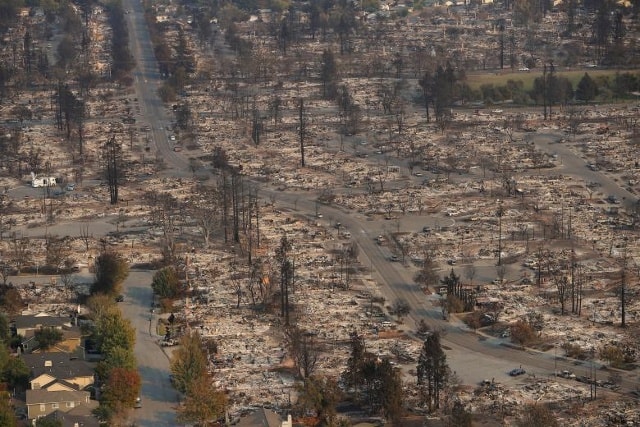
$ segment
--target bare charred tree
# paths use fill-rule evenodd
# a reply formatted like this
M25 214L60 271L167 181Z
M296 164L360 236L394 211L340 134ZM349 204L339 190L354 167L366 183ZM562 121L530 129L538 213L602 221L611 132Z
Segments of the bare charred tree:
M228 174L226 170L223 170L220 178L218 182L218 186L221 196L222 220L222 224L224 231L224 242L228 244L229 228L229 204L230 199L229 182Z
M251 132L253 142L257 146L260 144L261 136L263 132L263 124L260 111L254 103L253 115L252 128L252 134Z
M567 276L563 272L559 272L553 275L553 281L556 287L558 301L560 305L561 311L561 315L564 315L565 313L566 302L570 295L569 289L570 285L570 282Z
M312 333L303 330L296 326L286 329L286 335L290 351L298 372L298 376L303 379L308 378L315 372L320 353L318 344L314 341Z
M476 267L471 263L467 264L464 268L464 272L465 276L469 281L469 285L473 285L473 280L475 277L477 273Z
M580 317L581 313L583 295L583 287L585 278L584 267L582 264L578 264L574 262L572 266L572 313L576 314Z
M285 235L281 238L280 245L276 250L276 259L278 262L280 270L280 283L281 315L285 321L285 325L289 327L290 321L289 291L293 284L294 276L294 266L293 262L290 258L290 253L293 248L292 244Z
M380 192L384 192L384 187L388 174L387 168L383 166L378 166L375 173L380 187Z
M338 67L333 52L330 50L325 50L322 55L321 60L321 67L320 76L322 83L322 96L326 99L332 99L336 95L337 89L337 83L339 78L338 73Z
M65 262L70 254L70 249L69 251L70 243L68 237L63 237L61 238L57 236L47 235L45 238L46 260L47 264L57 272L63 267Z
M2 253L0 253L0 279L2 283L2 286L7 286L7 283L8 279L12 272L12 267L6 262L4 257Z
M264 264L261 259L257 259L250 265L249 272L249 276L246 283L246 291L248 292L252 307L257 310L259 304L265 304L265 296L263 290L263 280L268 279L264 271Z
M238 262L235 261L230 264L231 272L232 270L231 279L234 291L237 297L236 308L239 309L244 293L243 289L244 289L243 283L246 279L246 273L243 269Z
M89 234L89 225L82 225L80 228L80 233L79 235L82 242L84 243L85 247L85 252L89 252L89 246L90 240L93 236Z
M122 172L122 152L121 145L116 140L114 135L103 145L103 157L105 164L105 173L110 195L110 204L118 204L118 193Z
M625 235L622 250L622 257L620 261L620 271L619 276L620 280L619 289L620 306L621 314L621 321L620 325L623 329L627 326L626 321L626 313L628 301L627 283L628 279L629 256L627 248L627 238Z
M253 262L253 247L260 247L259 204L257 194L257 188L249 189L246 205L246 213L243 219L243 229L247 235L249 251L248 252L248 262L251 266ZM254 217L255 219L255 225L254 222Z
M299 138L300 146L301 162L301 166L304 167L305 163L304 142L306 134L306 122L304 104L304 99L300 97L298 106L299 112Z
M434 286L440 283L440 277L438 273L438 266L436 260L436 248L430 248L428 247L424 249L422 264L420 270L416 274L414 278L415 282L424 286Z
M176 220L181 217L181 211L182 207L178 200L170 194L166 193L151 192L146 195L147 201L151 208L151 220L154 226L161 228L163 233L161 245L163 260L165 265L173 265L176 259L176 248L175 240Z
M18 237L14 232L11 241L11 257L12 259L18 274L20 273L23 266L29 256L30 241L28 237Z
M237 170L233 170L231 176L231 196L232 208L233 230L233 240L236 244L240 242L240 219L241 211L243 211L241 204L244 199L242 195L244 190L242 175Z
M202 234L205 248L209 246L209 241L212 234L220 226L221 214L220 203L222 195L220 193L218 188L203 186L199 186L195 192L199 200L194 200L191 204L191 214L194 218L198 227Z
M423 100L425 108L427 123L430 123L429 105L432 101L433 97L433 84L434 84L432 75L427 71L419 81L419 84L422 90Z
M13 202L4 194L0 194L0 241L2 241L4 237L4 233L10 231L15 224L15 220L9 217L11 206L12 208ZM2 149L1 144L0 145L0 149Z
M269 108L270 114L273 119L274 130L276 128L281 119L280 115L282 106L282 99L278 96L274 96L269 103Z

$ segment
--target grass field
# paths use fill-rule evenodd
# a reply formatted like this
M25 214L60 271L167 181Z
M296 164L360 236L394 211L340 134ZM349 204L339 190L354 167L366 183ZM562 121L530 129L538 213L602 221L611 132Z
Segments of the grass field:
M508 80L523 81L524 91L532 90L534 78L542 77L543 69L536 69L528 72L510 72L478 74L467 74L467 82L472 89L476 90L485 84L492 84L495 86L500 86L505 85ZM582 70L564 71L556 72L556 76L562 76L568 78L571 82L574 90L586 71L593 79L600 77L608 77L612 79L618 71L616 70L609 70L589 69L587 70ZM621 72L639 73L639 70L625 70Z

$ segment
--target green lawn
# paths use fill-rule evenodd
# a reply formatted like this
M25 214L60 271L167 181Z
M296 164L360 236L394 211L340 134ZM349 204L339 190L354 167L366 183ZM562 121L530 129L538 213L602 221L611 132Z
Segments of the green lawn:
M522 81L524 86L524 91L532 90L534 78L542 77L543 69L535 69L528 72L512 72L508 71L501 73L467 74L467 82L472 89L477 90L484 84L492 84L495 86L500 86L505 85L508 80ZM618 70L608 70L590 69L588 70L583 70L565 71L557 72L556 75L566 77L571 81L574 89L584 74L588 73L591 77L595 79L599 77L609 77L611 80ZM624 72L638 73L638 70L624 70Z

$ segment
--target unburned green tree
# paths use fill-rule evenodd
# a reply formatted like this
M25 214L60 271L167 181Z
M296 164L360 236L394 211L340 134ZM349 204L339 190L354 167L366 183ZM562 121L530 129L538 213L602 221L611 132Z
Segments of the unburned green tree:
M590 77L586 72L577 85L575 93L575 99L583 101L588 104L591 101L598 95L598 86L596 82Z
M121 288L122 284L129 274L129 268L128 264L124 258L115 252L104 251L95 259L95 281L92 286L91 291L92 294L101 293L109 295L115 295L121 292Z
M10 338L10 334L9 321L7 315L4 313L0 312L0 345L4 344L8 344L9 341L11 337Z
M301 383L297 385L298 397L297 405L302 412L313 412L320 425L333 425L336 415L336 406L339 402L341 398L341 392L336 382L332 379L328 377L310 376Z
M120 312L108 312L96 321L96 326L95 333L99 348L103 354L111 351L116 347L132 350L135 344L135 330L128 319L123 318Z
M227 398L223 391L218 390L212 383L212 379L207 373L205 375L195 378L191 383L187 391L187 395L183 405L180 406L177 411L179 421L186 423L194 423L198 426L207 426L209 422L217 420L224 416L227 404Z
M347 362L347 367L342 376L346 384L355 388L356 392L361 388L364 382L362 374L362 370L366 354L364 337L360 336L355 330L350 335L351 354Z
M11 399L9 393L3 393L4 395L0 395L0 425L7 427L16 427L17 424L15 415L14 410L10 402Z
M64 427L61 420L57 419L43 418L38 418L35 425L37 427Z
M446 385L449 374L449 368L447 364L445 355L440 342L440 337L438 333L433 333L425 339L418 362L417 369L417 382L423 400L430 412L440 408L440 396Z
M0 346L0 382L6 383L9 389L21 391L27 389L28 387L30 375L30 370L21 358L13 357L9 355L8 347Z
M380 389L378 392L380 400L380 404L384 417L390 422L392 426L401 426L401 419L403 408L404 390L403 392L401 373L399 369L392 366L388 358L385 358L379 363L377 371L378 382L380 385Z
M57 344L62 341L63 337L63 332L60 330L53 327L40 327L34 334L35 339L38 343L39 348L44 351L45 351L53 347Z
M102 317L108 313L112 312L117 311L116 304L114 297L111 295L102 294L98 293L89 297L86 303L87 308L89 309L91 318L96 322Z
M186 393L197 378L207 376L207 359L203 349L203 345L201 337L197 331L193 331L191 334L187 334L183 336L180 342L180 347L174 351L171 358L170 367L173 377L174 385L177 390L181 392Z
M473 418L471 413L465 409L464 405L459 401L455 401L451 410L451 414L447 423L447 427L472 427L473 423Z
M179 296L181 292L181 288L180 281L174 267L166 267L154 273L152 284L153 291L161 298L166 298L173 299Z
M134 370L137 366L135 357L132 350L117 346L114 346L107 349L107 351L103 353L103 358L97 365L95 371L97 377L104 382L110 375L111 371L115 368L121 368L130 370Z
M137 398L140 394L141 384L141 379L139 374L136 370L132 370L123 368L114 368L111 371L105 385L101 402L116 412L119 412L125 409L134 407Z

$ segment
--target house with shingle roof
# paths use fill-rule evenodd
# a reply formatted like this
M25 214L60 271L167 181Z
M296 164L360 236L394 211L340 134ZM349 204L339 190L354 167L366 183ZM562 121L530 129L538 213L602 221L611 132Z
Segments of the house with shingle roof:
M40 313L33 315L19 315L14 318L12 322L16 333L24 337L28 334L29 331L34 331L44 327L50 327L62 330L63 326L71 327L71 318L57 317L51 316L45 313Z
M62 332L62 340L46 350L42 350L36 338L35 334L37 330L31 330L26 332L21 342L22 350L25 352L53 352L76 353L81 357L83 353L81 346L82 335L79 326L67 326L65 325L61 328L55 328Z
M41 353L23 354L21 357L31 372L31 388L35 390L51 388L53 389L64 390L70 387L78 386L76 390L81 390L94 383L94 366L89 362L72 357L68 353L56 352Z
M83 405L84 406L77 406L68 412L57 410L45 416L44 419L52 420L60 422L62 427L100 427L100 421L92 415L90 407L92 405L87 406Z
M267 408L259 408L251 413L241 418L236 425L238 427L291 427L292 425L291 416L289 415L287 420L283 421L279 414Z
M87 391L49 391L44 389L26 390L26 397L27 415L28 419L36 419L43 417L56 411L67 412L79 406L90 406L97 407L98 403L90 400L90 393Z

